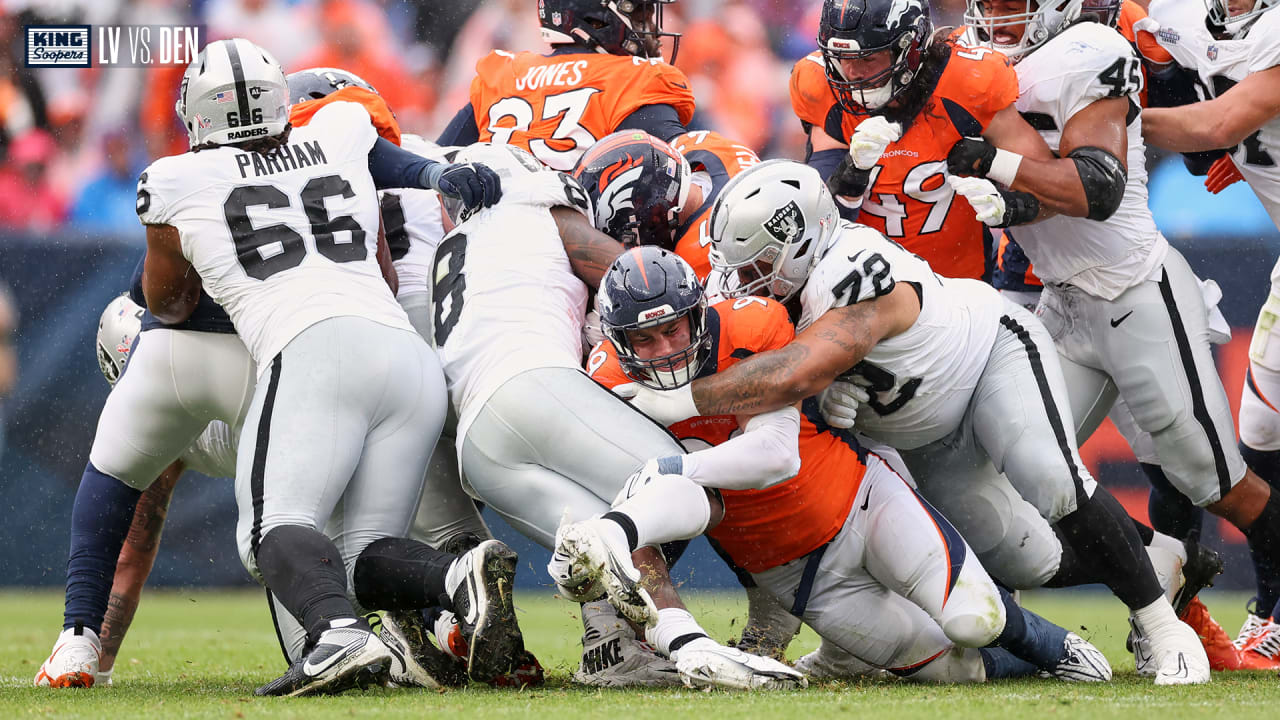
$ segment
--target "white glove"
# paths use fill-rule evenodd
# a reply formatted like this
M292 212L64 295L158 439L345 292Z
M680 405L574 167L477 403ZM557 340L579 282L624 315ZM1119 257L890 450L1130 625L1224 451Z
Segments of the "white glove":
M687 384L674 390L666 391L657 391L636 383L628 383L616 387L612 390L616 395L630 402L632 406L661 425L667 426L700 414L693 400L691 385Z
M866 389L850 381L835 380L819 396L819 408L823 417L833 428L848 429L854 426L859 406L870 401L870 394Z
M745 653L735 648L724 646L708 638L699 638L686 644L670 655L687 687L719 687L744 690L782 690L801 689L807 687L807 680L802 674L773 659Z
M899 124L891 122L880 116L873 116L861 122L856 128L850 142L849 153L855 166L862 170L869 170L876 165L888 145L900 139L902 135L902 129Z
M992 181L983 178L971 177L947 176L948 182L955 192L965 197L975 212L976 219L990 226L998 226L1003 222L1007 204Z
M587 312L585 316L582 331L582 335L584 350L584 354L588 352L599 343L606 339L602 330L601 315L594 309Z

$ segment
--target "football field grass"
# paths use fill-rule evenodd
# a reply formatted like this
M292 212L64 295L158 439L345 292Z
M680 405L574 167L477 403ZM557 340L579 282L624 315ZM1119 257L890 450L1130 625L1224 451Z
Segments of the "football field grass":
M61 624L61 593L42 592L0 592L0 718L57 717L157 720L164 718L443 718L454 719L532 717L560 720L654 720L737 718L795 720L919 718L957 720L1100 718L1216 718L1228 720L1274 718L1280 705L1280 680L1272 673L1216 673L1210 686L1159 689L1134 674L1132 657L1124 651L1125 611L1112 597L1095 593L1037 593L1026 596L1026 605L1089 638L1103 650L1117 672L1113 684L1084 686L1032 679L963 687L921 686L892 681L814 684L808 690L782 693L598 690L574 687L568 681L578 661L580 626L576 607L535 590L516 594L527 646L537 654L549 673L546 687L518 692L476 687L446 692L378 689L332 697L289 699L253 697L253 689L284 671L261 592L213 592L203 591L148 592L123 648L112 688L58 692L29 687ZM691 608L720 641L734 637L746 613L741 593L693 595ZM1214 613L1233 635L1243 618L1243 596L1209 593L1204 597ZM817 639L807 629L790 647L791 660L817 646Z

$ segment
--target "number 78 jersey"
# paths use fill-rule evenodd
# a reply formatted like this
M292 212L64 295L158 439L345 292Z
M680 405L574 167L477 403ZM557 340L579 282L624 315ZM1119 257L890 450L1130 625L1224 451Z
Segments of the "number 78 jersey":
M671 105L684 125L692 119L695 103L685 73L660 60L585 52L541 54L526 52L515 54L497 49L479 61L469 95L481 141L515 145L533 154L538 160L555 170L570 171L582 153L600 138L620 129L624 119L640 108L650 105Z
M979 280L943 278L932 271L929 264L872 228L844 222L831 246L822 254L800 294L801 314L797 329L802 332L829 311L882 297L904 282L912 285L920 299L920 314L908 330L878 343L863 360L841 376L867 388L872 398L858 414L857 430L897 449L913 449L946 436L958 426L986 364L996 335L1003 300L995 289Z
M158 159L139 177L137 210L141 223L171 225L179 231L183 254L201 276L204 291L225 309L261 372L295 336L311 325L331 317L356 316L413 332L411 324L384 280L376 259L379 222L379 201L368 167L368 154L378 136L364 107L353 102L334 102L320 109L306 126L293 128L285 146L270 156L226 146Z

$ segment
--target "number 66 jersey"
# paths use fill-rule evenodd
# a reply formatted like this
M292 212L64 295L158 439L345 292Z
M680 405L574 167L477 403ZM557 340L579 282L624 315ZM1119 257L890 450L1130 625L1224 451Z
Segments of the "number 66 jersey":
M872 398L857 416L857 430L878 441L901 450L913 449L947 436L958 427L991 354L1004 301L994 288L978 280L945 278L934 273L926 262L869 227L843 222L829 248L820 256L800 295L802 311L797 328L801 332L829 310L871 300L889 293L897 284L906 283L914 289L920 300L920 314L908 330L877 343L863 359L842 377L867 388Z
M315 323L332 317L357 316L412 332L412 327L383 278L376 258L379 221L378 196L368 169L368 155L377 137L366 110L356 103L336 102L323 107L306 126L293 128L285 145L268 155L225 145L156 160L139 176L137 213L143 224L166 224L179 228L183 253L201 277L204 290L227 311L261 373L293 338Z

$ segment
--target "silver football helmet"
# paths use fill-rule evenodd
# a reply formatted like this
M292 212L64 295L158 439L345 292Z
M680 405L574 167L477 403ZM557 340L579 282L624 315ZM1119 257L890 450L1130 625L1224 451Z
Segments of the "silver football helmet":
M282 66L266 51L242 37L209 43L187 69L182 80L175 109L187 129L192 149L206 143L225 144L273 136L282 133L288 122L289 92Z
M141 329L141 323L144 309L132 301L128 294L122 294L110 302L101 315L96 340L97 357L101 371L108 382L114 387L123 372L135 340Z
M788 160L770 160L748 168L733 178L722 190L712 209L709 258L714 269L739 278L738 287L724 292L732 297L751 295L763 290L779 302L785 302L803 287L817 259L829 243L840 220L837 207L818 171L808 166Z
M1025 0L1025 12L1002 16L990 17L985 14L983 0L968 0L964 20L966 25L973 29L973 35L979 44L998 50L1014 62L1039 47L1072 24L1080 17L1083 0L1067 0L1056 4L1051 0ZM997 30L1010 27L1023 26L1023 33L1016 43L1001 43L996 40Z

